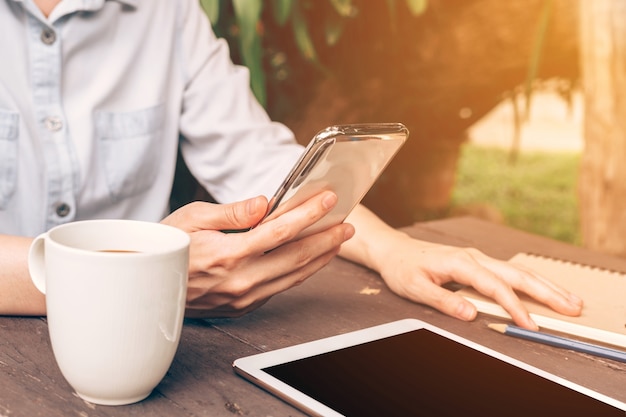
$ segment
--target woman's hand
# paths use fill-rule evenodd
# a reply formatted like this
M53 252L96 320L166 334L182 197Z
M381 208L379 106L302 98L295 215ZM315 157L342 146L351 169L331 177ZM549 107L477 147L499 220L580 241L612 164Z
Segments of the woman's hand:
M190 317L230 317L239 316L259 307L274 295L301 283L312 274L324 266L337 254L342 243L353 236L354 230L350 224L342 224L321 232L296 241L292 241L299 232L317 221L332 209L338 200L333 192L323 192L274 220L266 222L246 232L225 233L220 230L238 230L251 228L259 222L268 208L268 202L263 196L237 203L220 205L196 202L186 205L165 218L162 222L185 230L191 236L190 255L190 264L186 315Z
M359 262L380 273L387 285L397 294L413 301L429 305L449 315L464 320L473 320L477 314L475 306L461 296L443 287L445 283L454 282L470 286L500 304L511 316L517 325L531 329L537 328L515 291L523 292L563 314L574 316L580 315L582 308L581 300L528 268L492 258L474 248L460 248L432 243L414 239L402 232L391 228L363 206L358 206L347 219L356 227L356 235L351 241L343 245L341 255L355 262Z
M582 300L552 283L548 279L525 267L494 259L474 248L460 248L429 243L407 237L389 257L393 257L381 268L381 274L389 287L398 294L411 300L429 305L449 315L464 320L473 320L477 313L475 306L458 294L442 287L445 283L454 282L470 286L500 304L511 316L516 324L523 327L536 330L537 326L527 312L514 290L522 292L545 304L560 313L572 316L580 315L582 307Z

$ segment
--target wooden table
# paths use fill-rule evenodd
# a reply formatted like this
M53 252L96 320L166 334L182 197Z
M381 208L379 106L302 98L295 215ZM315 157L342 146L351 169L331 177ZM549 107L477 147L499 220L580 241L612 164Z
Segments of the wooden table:
M168 374L148 399L133 405L114 407L92 405L77 398L58 370L51 351L45 319L0 317L0 416L21 417L86 416L301 416L300 412L234 374L230 365L235 358L409 317L418 318L619 400L626 403L626 365L612 361L502 336L486 328L488 317L480 316L470 324L447 317L431 308L409 302L396 296L387 289L376 274L343 260L337 259L301 286L275 297L260 309L242 318L236 319L186 321L180 347ZM522 250L600 266L626 272L626 260L600 254L502 226L470 218L455 218L417 224L405 230L415 237L453 245L477 247L493 257L507 259ZM371 295L363 289L380 289L379 294Z

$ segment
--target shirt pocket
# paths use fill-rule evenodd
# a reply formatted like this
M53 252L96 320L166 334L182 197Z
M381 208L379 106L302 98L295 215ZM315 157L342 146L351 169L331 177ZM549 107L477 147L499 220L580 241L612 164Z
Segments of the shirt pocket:
M10 199L14 193L17 185L18 157L19 116L18 112L0 110L0 209L5 209Z
M164 112L164 106L160 104L149 108L126 112L110 112L100 111L94 114L99 162L113 201L138 194L148 189L154 182L161 162L161 158Z

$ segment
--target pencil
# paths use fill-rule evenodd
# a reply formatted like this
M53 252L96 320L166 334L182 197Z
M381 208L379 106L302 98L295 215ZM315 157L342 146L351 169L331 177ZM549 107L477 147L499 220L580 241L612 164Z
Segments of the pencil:
M503 324L489 324L488 327L500 333L561 348L569 349L578 352L585 353L626 363L626 351L619 350L567 338L541 332L524 329L516 326Z

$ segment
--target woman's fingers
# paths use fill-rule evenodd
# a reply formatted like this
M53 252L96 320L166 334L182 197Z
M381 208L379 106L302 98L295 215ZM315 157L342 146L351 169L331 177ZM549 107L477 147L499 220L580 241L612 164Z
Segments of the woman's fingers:
M215 280L215 275L202 277L190 282L188 297L192 302L188 304L188 315L196 317L221 316L239 316L257 308L274 295L300 284L314 273L323 267L338 253L340 245L354 233L352 225L342 224L321 233L313 235L299 241L289 243L265 255L249 266L223 280Z
M263 252L267 252L295 239L301 231L312 225L329 213L337 202L337 196L333 192L327 191L315 196L299 206L283 214L277 218L269 221L264 222L248 233L246 237L251 245L257 248Z
M562 288L555 284L547 278L532 270L522 265L514 265L518 270L523 272L523 278L518 282L513 284L514 288L525 293L560 313L571 316L577 316L581 314L583 304L583 300L579 297Z
M248 228L257 225L267 210L267 201L263 198L251 199L243 202L226 205L214 205L206 203L191 204L180 209L162 221L186 230L191 235L189 279L187 298L187 313L191 316L235 316L243 314L261 305L272 296L298 284L325 265L337 254L342 243L353 236L354 228L348 224L341 224L299 240L294 240L299 233L319 220L335 206L337 198L333 192L322 192L295 208L250 230L239 233L222 233L222 229Z
M243 201L227 204L217 204L202 202L194 202L186 205L178 209L162 220L162 223L177 227L189 233L204 230L218 231L225 230L243 230L251 228L259 222L267 211L268 205L267 200L264 196L260 196Z
M408 257L408 251L400 254L407 262L390 262L390 264L402 266L391 268L383 274L389 286L397 293L415 301L430 305L447 314L465 320L472 320L476 314L475 306L459 295L440 286L452 281L472 287L482 294L492 299L506 310L518 325L530 329L536 329L536 325L518 296L519 293L525 293L529 296L563 314L575 316L581 314L582 304L581 300L530 269L492 258L475 249L464 249L432 244L426 244L415 245L413 256Z
M507 284L508 287L520 293L524 293L536 300L565 315L576 316L581 313L583 303L581 299L568 291L556 285L547 278L528 268L520 265L515 265L508 262L500 261L488 257L481 252L477 252L473 255L480 266L494 274L496 279L500 279ZM480 291L480 286L477 282L474 287Z

